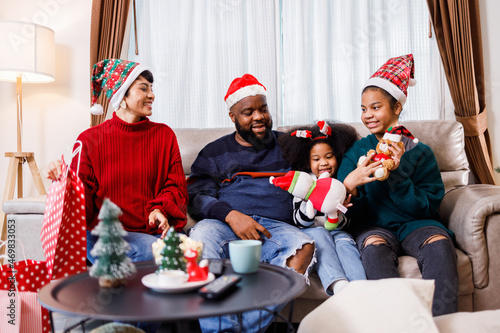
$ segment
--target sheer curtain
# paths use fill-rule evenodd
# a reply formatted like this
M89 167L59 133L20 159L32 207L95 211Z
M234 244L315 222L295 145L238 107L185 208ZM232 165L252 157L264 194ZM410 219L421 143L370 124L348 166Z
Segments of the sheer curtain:
M449 118L453 113L452 107L444 105L446 85L441 67L439 52L435 40L428 37L429 29L428 9L425 1L371 1L361 0L341 1L319 0L312 1L288 0L282 4L283 62L283 100L282 119L285 124L295 124L308 123L320 119L328 119L344 121L360 121L360 96L363 83L389 58L410 53L414 54L416 86L409 89L408 99L401 119L437 119L446 117L445 113L447 109Z
M275 5L273 1L265 0L239 1L226 0L220 1L178 0L149 0L136 2L139 55L135 56L135 48L129 48L129 59L149 65L156 79L153 86L156 98L151 119L178 128L229 127L234 126L229 118L224 99L227 89L234 78L249 73L257 77L269 92L268 101L271 110L276 110L276 82ZM131 30L130 45L135 45L135 36Z
M178 0L136 0L139 55L135 55L135 48L129 48L129 59L150 65L155 75L154 86L156 97L152 120L166 123L175 128L186 127L219 127L232 126L223 99L231 80L247 72L255 75L268 89L268 100L276 126L311 123L319 119L328 119L346 122L359 121L361 87L370 75L391 57L413 52L415 60L417 86L411 87L402 120L455 118L435 39L429 37L429 13L425 0L403 0L399 1L379 0L273 0L222 0L214 1ZM130 46L136 42L133 30L130 35Z

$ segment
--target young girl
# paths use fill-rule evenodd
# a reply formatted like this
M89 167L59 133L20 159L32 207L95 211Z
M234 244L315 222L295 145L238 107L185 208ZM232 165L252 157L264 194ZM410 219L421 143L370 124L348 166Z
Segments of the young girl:
M458 278L455 248L452 241L453 234L439 222L438 208L444 195L444 187L435 157L431 149L423 143L417 143L404 135L401 139L405 146L404 150L395 145L389 148L394 154L395 166L386 180L365 183L367 174L360 172L357 164L360 156L365 155L369 149L374 149L389 128L398 125L398 119L406 100L408 85L412 86L415 82L413 78L414 69L412 54L391 59L368 80L362 92L361 119L371 134L355 143L345 155L338 172L338 179L343 182L351 196L353 205L347 212L357 230L353 231L368 279L374 279L398 277L398 255L411 255L416 258L424 279L435 279L433 314L438 315L457 312Z
M339 228L330 232L323 228L326 219L325 213L315 212L311 217L306 214L306 202L299 198L294 198L294 223L315 240L317 252L317 260L316 269L326 292L330 295L337 293L346 285L348 281L366 279L364 270L357 247L352 237L344 231L340 231L345 225L347 220L343 214L339 213ZM329 123L321 121L315 126L296 128L280 136L278 140L285 157L291 165L293 170L309 172L316 179L324 172L328 173L329 177L335 177L343 155L347 150L358 138L358 133L349 125ZM349 198L344 204L349 206ZM310 228L318 225L322 228Z

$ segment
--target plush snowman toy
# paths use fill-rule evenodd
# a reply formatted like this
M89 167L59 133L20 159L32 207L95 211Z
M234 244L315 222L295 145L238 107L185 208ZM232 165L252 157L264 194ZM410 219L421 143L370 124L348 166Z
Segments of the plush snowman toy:
M294 196L305 200L307 204L306 210L308 216L314 216L314 209L327 215L327 221L325 221L325 228L328 230L335 230L338 226L338 211L345 213L348 209L342 205L346 197L346 190L344 185L336 179L329 177L328 173L323 173L316 181L309 173L298 171L290 171L282 177L270 177L270 183L287 191Z

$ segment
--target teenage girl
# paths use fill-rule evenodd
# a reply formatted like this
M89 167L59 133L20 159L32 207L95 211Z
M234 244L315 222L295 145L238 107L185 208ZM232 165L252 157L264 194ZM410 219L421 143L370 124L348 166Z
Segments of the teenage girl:
M294 223L315 240L318 261L315 266L326 292L330 295L337 293L351 280L364 280L366 277L357 247L351 235L341 229L347 224L347 220L343 214L339 213L339 227L330 232L323 228L326 218L325 214L314 211L312 216L308 216L305 208L307 203L299 198L294 198ZM311 126L295 128L280 136L278 140L285 157L291 165L293 170L309 172L316 179L323 173L328 173L329 177L335 177L343 155L352 144L358 139L358 135L354 128L345 124L331 123L320 121L317 126ZM348 197L344 206L350 206Z
M368 279L376 279L398 277L398 255L410 255L417 259L423 278L436 280L433 307L433 315L439 315L457 312L458 279L456 253L452 239L453 235L439 220L438 208L444 195L444 187L435 156L429 146L411 140L412 136L402 136L401 140L405 146L404 150L395 145L390 148L394 155L395 167L385 181L366 182L366 178L374 178L371 174L364 173L357 167L358 159L370 149L374 149L387 130L398 125L398 120L406 100L408 86L415 83L413 76L414 69L412 54L390 59L366 83L362 92L361 119L371 134L355 143L345 155L338 172L338 179L343 182L351 196L353 205L346 214L352 219L353 233L357 243Z

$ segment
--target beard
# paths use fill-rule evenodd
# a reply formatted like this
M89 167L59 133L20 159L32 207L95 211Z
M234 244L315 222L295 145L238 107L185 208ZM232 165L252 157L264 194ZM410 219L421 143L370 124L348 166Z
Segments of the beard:
M235 126L238 133L245 141L249 143L258 150L262 150L266 148L270 148L274 146L274 137L272 134L272 119L266 127L266 130L263 137L258 137L250 128L249 130L242 128L240 124L236 118L235 122Z

